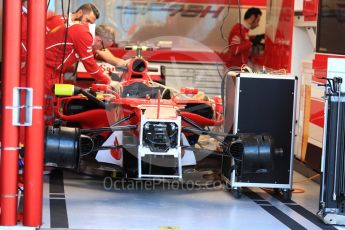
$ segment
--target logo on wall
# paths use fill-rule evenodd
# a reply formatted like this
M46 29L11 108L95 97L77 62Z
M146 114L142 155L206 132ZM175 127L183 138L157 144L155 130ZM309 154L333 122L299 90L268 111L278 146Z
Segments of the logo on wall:
M123 10L123 14L139 15L144 15L149 13L158 12L166 12L170 17L174 16L179 15L183 17L200 17L202 18L208 15L212 15L212 18L217 18L222 12L225 6L202 4L204 5L195 4L165 3L152 3L136 2L132 2L123 6L117 6L117 9Z

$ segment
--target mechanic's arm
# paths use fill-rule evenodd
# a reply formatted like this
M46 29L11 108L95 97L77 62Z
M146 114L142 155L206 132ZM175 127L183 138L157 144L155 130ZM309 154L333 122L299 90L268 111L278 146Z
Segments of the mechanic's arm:
M104 84L110 84L111 80L109 76L105 75L102 68L96 64L93 53L92 46L93 39L91 33L87 32L82 32L84 33L74 34L75 36L71 35L75 49L79 57L88 73L98 82Z
M230 41L229 39L229 50L231 55L235 56L240 54L244 52L246 52L250 49L252 44L251 43L249 39L242 39L238 36L236 35L232 37Z
M124 65L128 64L129 60L124 60L120 58L118 58L111 53L108 49L103 49L105 50L97 50L95 51L96 55L100 57L106 62L112 65L117 66L126 66Z

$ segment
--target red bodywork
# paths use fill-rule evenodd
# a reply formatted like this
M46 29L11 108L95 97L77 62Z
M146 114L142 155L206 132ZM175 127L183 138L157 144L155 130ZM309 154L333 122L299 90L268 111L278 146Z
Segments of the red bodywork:
M141 107L148 106L157 106L158 111L160 106L173 106L176 110L180 110L179 114L187 118L200 126L212 126L221 125L223 121L221 100L217 97L211 100L205 99L181 98L174 96L169 99L151 98L148 94L145 98L122 97L107 86L103 85L92 85L91 89L96 92L105 101L109 102L110 105L115 105L115 108L109 109L97 109L87 110L76 114L68 115L68 104L77 99L83 99L87 100L87 98L81 95L59 98L57 101L56 113L58 117L67 122L76 122L80 124L80 128L93 128L106 127L120 119L134 113L137 115L129 120L126 124L135 125L140 124ZM146 60L136 57L131 60L128 65L121 78L121 87L131 86L136 83L143 84L150 87L151 84L158 84L152 82L148 73L148 64ZM196 113L183 110L188 104L203 104L212 107L214 112L212 120ZM189 89L184 89L184 93L193 94L198 93L197 89ZM139 63L141 65L140 68L135 65Z

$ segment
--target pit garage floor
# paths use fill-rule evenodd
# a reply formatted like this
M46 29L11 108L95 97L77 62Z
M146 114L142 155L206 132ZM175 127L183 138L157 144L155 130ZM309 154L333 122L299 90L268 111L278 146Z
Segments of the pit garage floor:
M319 187L317 183L309 180L304 183L293 185L296 187L305 189L305 193L293 193L292 201L286 202L278 195L270 191L257 188L244 189L241 199L236 199L221 186L215 184L207 187L201 186L194 187L190 185L181 186L177 183L161 184L151 182L146 184L124 183L110 179L89 177L69 171L54 171L49 175L45 176L44 190L43 229L57 228L62 229L95 229L142 230L146 229L155 230L195 230L205 229L209 230L218 229L333 229L340 228L325 225L314 215L318 209L318 201ZM294 173L294 180L299 181L307 179L298 173Z

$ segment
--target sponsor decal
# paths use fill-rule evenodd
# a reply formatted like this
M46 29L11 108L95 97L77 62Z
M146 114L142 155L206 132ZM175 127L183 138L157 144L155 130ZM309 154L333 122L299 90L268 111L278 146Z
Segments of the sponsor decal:
M111 155L114 159L119 160L121 159L121 150L119 149L111 149ZM117 137L115 137L114 144L114 146L118 146L119 144Z

